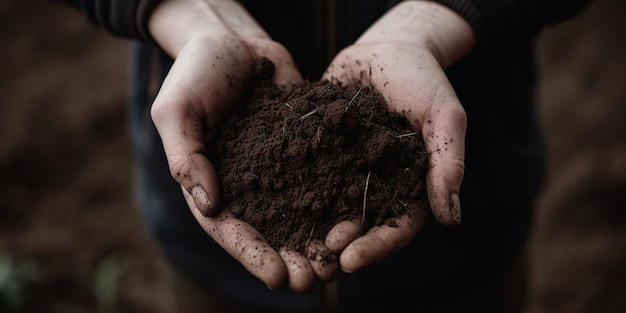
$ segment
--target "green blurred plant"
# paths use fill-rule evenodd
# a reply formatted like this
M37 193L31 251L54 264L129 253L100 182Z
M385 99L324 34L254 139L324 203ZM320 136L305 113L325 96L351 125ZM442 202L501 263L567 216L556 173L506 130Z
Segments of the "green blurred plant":
M92 294L97 304L97 311L100 313L118 313L119 309L117 284L123 272L121 259L116 254L112 254L99 261L94 267L84 264L76 268L75 277L82 286ZM74 308L71 312L79 312L78 308Z
M5 253L0 252L0 308L4 308L12 311L19 311L28 302L28 290L30 286L40 281L40 274L38 266L34 261L26 259L19 259Z
M101 313L114 313L118 312L118 300L117 296L118 294L117 283L122 273L122 268L120 259L115 255L111 255L98 263L94 271L93 280L93 292L97 302L99 311Z
M38 264L30 259L18 258L6 253L0 252L0 311L19 312L24 310L29 300L29 287L42 282L42 278ZM115 254L111 254L102 259L94 267L83 263L77 267L74 278L93 296L97 306L97 313L119 313L118 291L117 284L123 272L123 261ZM79 304L62 301L54 304L55 311L66 313L70 312L77 313L90 312L91 310Z

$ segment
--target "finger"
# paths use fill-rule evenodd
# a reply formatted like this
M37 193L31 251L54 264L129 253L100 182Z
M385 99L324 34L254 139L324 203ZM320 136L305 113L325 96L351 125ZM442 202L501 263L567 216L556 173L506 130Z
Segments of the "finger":
M275 66L275 72L272 81L278 85L288 85L286 86L300 84L304 81L298 69L296 68L295 63L287 49L283 46L275 42L270 42L268 47L262 48L268 50L265 52L261 52L273 62Z
M256 38L252 39L249 39L248 44L252 51L255 57L264 57L269 59L274 65L274 73L271 80L278 85L294 85L302 83L303 79L293 60L293 59L288 50L282 45L268 38Z
M311 240L306 249L307 257L316 276L321 280L325 282L330 282L336 277L339 267L337 260L337 255L327 248L321 240Z
M342 269L346 272L354 272L365 267L378 263L387 258L408 245L415 235L421 228L424 222L424 218L422 214L417 214L412 218L407 215L402 215L395 220L397 226L390 226L384 225L373 227L364 235L351 242L343 251L340 256L339 262Z
M291 86L300 84L304 82L304 81L300 73L297 69L292 60L290 63L286 63L282 62L276 66L276 71L274 75L273 82L278 85L287 86Z
M279 254L283 259L286 266L289 277L288 280L289 287L297 293L301 295L309 293L312 289L316 279L316 275L309 261L303 255L292 250L280 249Z
M459 193L464 174L464 163L466 122L466 114L456 98L450 100L450 104L438 107L434 114L430 114L423 126L422 131L426 147L430 154L430 167L427 176L427 190L431 209L437 220L444 225L451 225L461 223L461 213Z
M194 201L195 206L203 216L214 216L218 211L218 206L220 198L219 185L217 175L212 165L204 155L200 153L195 153L184 158L169 157L170 168L172 175L185 191L189 193Z
M335 225L328 233L325 240L325 244L332 252L339 253L345 249L350 243L361 235L362 229L362 223L358 220L350 220L348 221L343 221Z
M287 49L282 45L272 39L267 33L254 19L241 4L231 1L229 2L221 2L215 7L221 18L232 31L243 40L244 40L255 58L265 57L272 61L275 66L275 72L272 81L279 85L291 85L303 82L300 72L296 68L294 61Z
M250 225L238 219L228 212L224 211L214 217L207 217L201 214L200 211L193 207L195 202L187 191L183 189L183 193L195 218L206 233L227 252L238 261L253 275L261 280L271 289L276 289L280 288L286 284L288 280L288 274L287 269L280 255L272 248L269 245L258 231Z

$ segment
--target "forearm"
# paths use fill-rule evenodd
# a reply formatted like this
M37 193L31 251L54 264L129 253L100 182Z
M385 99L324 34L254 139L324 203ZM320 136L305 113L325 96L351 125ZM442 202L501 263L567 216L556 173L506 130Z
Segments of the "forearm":
M527 40L538 34L543 27L549 24L557 23L574 15L592 1L589 0L432 0L441 4L460 14L472 27L476 36L476 49L480 51L486 51L496 48L505 47L521 40Z
M475 44L475 36L471 26L467 23L465 19L450 9L436 2L424 1L404 1L396 6L386 14L366 31L356 43L364 44L378 42L393 42L403 44L420 46L430 51L444 69L452 64L469 52Z
M544 26L562 21L575 15L588 4L590 0L447 0L414 1L402 1L382 18L390 24L397 24L396 27L389 27L387 32L379 35L404 40L421 40L423 44L427 44L444 68L450 65L472 49L477 50L479 54L497 48L501 51L512 44L521 40L529 40L539 32ZM367 34L366 38L373 34Z
M226 0L165 0L160 3L151 14L148 25L150 34L159 45L163 49L173 57L188 43L193 40L201 40L222 41L237 35L242 41L251 41L255 39L268 39L270 38L241 5L234 1Z

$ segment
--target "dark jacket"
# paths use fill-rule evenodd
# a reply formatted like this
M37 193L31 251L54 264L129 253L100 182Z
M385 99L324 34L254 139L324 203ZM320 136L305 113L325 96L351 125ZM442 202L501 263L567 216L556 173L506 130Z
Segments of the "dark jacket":
M543 26L560 21L575 14L590 1L588 0L466 0L436 0L457 12L469 22L476 33L480 50L498 47L514 42L519 38L528 38L538 33ZM328 33L323 22L331 11L335 11L339 34L337 38L339 47L346 44L355 36L359 34L378 16L390 6L401 1L395 0L362 1L356 0L319 0L305 1L271 0L269 1L242 1L259 20L269 20L270 16L278 17L282 20L287 17L288 21L280 21L296 27L287 30L301 34L305 30L315 28L315 36L307 39L321 40ZM160 0L56 0L68 3L81 9L95 23L117 35L148 40L150 36L147 30L148 19L151 11ZM284 12L299 12L303 14L285 15ZM336 10L329 10L329 6L335 6Z

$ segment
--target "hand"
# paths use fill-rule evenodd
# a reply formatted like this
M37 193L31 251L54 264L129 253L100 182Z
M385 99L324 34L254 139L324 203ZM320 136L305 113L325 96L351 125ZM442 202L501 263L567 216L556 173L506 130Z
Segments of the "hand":
M287 283L297 292L304 293L310 290L317 277L327 280L335 276L339 263L326 265L317 261L312 261L293 251L275 251L252 226L239 220L228 212L218 212L219 194L218 179L211 163L206 157L206 141L211 139L219 122L237 102L249 84L254 59L265 56L275 64L274 82L278 84L294 84L302 80L287 50L281 45L273 41L236 1L212 0L181 0L177 1L162 1L155 9L150 17L149 28L152 35L159 45L176 60L163 83L151 109L152 118L161 138L172 175L181 186L189 207L197 221L210 236L254 275L263 281L269 288L276 289Z
M466 115L443 69L468 52L473 47L474 37L470 27L460 16L435 2L405 1L395 7L373 25L352 45L343 50L333 61L325 73L324 78L346 84L355 83L370 85L381 93L391 109L403 113L417 131L421 132L430 155L427 188L430 207L437 220L446 226L460 222L460 203L458 194L464 173L464 146L466 123ZM340 265L346 272L352 272L385 259L407 245L424 224L426 213L400 216L396 222L397 227L379 226L369 229L363 236L360 221L345 221L338 224L328 233L325 244L332 250L340 254Z

